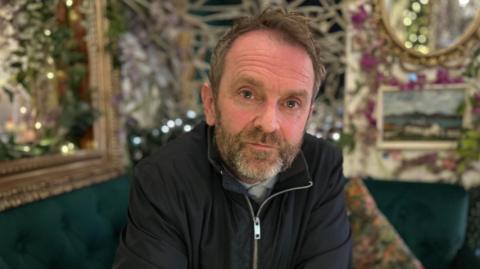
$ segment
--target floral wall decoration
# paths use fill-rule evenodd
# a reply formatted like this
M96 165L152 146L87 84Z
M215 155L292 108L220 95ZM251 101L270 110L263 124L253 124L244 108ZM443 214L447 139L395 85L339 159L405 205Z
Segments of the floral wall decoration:
M220 1L152 1L128 0L116 1L110 0L108 4L109 30L112 54L117 56L115 60L122 93L115 100L121 108L121 113L126 117L128 142L132 160L135 162L147 155L156 147L179 134L179 130L190 130L192 126L202 118L202 111L199 94L202 83L207 81L210 54L217 41L235 19L261 11L265 6L276 5L308 15L312 20L312 24L318 37L325 45L324 57L327 65L328 75L323 86L308 131L315 135L338 141L343 127L343 97L345 66L345 31L346 21L343 15L343 4L334 0L304 1L242 0Z
M90 15L86 12L89 1L61 1L57 0L39 1L22 0L24 1L0 1L0 147L0 161L60 153L69 154L80 149L92 148L92 126L99 113L90 104L90 91L88 87L87 56L85 37L87 30L84 24L85 18Z
M349 8L351 30L347 38L347 81L345 97L345 124L344 135L351 137L355 142L345 146L346 150L345 172L347 176L371 176L379 178L391 178L409 180L442 181L459 183L471 188L480 184L480 66L480 48L461 65L447 68L443 67L424 68L418 67L418 71L412 72L406 71L397 57L391 53L385 45L387 40L381 35L378 22L373 13L372 1L367 0L351 4ZM468 85L468 100L461 113L466 112L469 124L463 129L456 149L449 150L389 149L381 149L377 147L378 130L377 125L377 95L380 87L384 85L396 86L400 91L421 91L428 85L456 85L460 83Z

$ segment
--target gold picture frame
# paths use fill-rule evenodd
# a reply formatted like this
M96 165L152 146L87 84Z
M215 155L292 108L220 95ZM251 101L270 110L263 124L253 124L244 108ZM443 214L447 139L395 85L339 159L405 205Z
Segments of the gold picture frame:
M89 83L92 90L92 105L100 112L100 116L94 124L94 136L95 150L82 150L69 155L53 155L0 162L0 211L38 200L111 179L125 172L125 157L119 138L121 122L113 106L112 102L116 87L112 86L114 82L110 55L106 50L107 39L106 35L108 23L106 16L106 0L89 0L88 7L90 14L87 24L88 29L87 39L90 79Z
M372 0L375 20L380 29L379 34L384 37L386 44L385 44L394 55L396 55L402 67L406 70L417 70L426 67L436 67L440 66L447 67L453 67L463 63L468 55L477 47L480 40L480 10L476 11L476 16L460 37L453 44L448 47L424 54L412 49L407 48L403 43L396 35L394 30L390 25L388 21L389 15L386 10L385 4L385 0Z
M378 92L377 111L377 127L378 131L377 142L378 147L384 149L429 149L433 150L448 149L454 149L457 145L457 141L460 137L462 128L468 124L467 113L464 112L468 110L468 85L461 83L456 84L436 85L426 85L422 89L410 90L401 90L397 87L391 86L381 86ZM459 114L461 110L463 113Z

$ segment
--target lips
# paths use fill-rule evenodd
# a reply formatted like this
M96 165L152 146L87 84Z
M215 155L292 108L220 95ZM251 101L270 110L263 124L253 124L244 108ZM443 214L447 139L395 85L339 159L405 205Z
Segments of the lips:
M263 150L272 150L276 148L274 145L258 143L245 143L252 147L256 149Z

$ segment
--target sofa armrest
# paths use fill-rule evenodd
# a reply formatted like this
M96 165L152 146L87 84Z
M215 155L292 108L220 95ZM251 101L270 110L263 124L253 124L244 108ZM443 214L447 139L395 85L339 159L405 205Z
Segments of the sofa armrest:
M459 251L456 256L454 260L452 265L452 269L476 269L480 268L480 257L475 255L474 251L472 249L467 246L463 246Z

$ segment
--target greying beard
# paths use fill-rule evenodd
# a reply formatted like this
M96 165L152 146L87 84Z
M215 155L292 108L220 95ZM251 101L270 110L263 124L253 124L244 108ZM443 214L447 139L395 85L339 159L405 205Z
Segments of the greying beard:
M266 133L257 127L246 128L239 133L233 135L228 133L223 126L220 119L217 119L217 124L215 130L215 138L219 152L227 166L238 176L241 181L251 184L262 181L275 176L279 173L289 168L300 150L301 142L295 145L288 144L278 133ZM249 150L243 141L255 141L272 145L277 146L277 152L268 152ZM273 160L268 160L274 156L272 154L279 155ZM256 162L257 167L250 162Z

